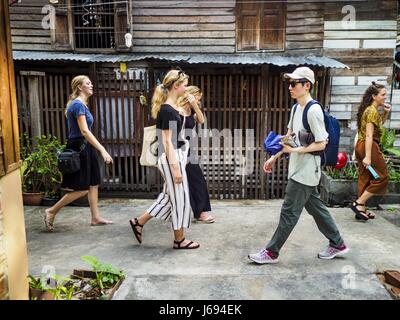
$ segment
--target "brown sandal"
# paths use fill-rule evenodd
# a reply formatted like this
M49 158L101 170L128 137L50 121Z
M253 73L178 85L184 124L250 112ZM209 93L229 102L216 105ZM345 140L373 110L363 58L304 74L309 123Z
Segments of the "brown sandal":
M129 220L129 222L131 226L133 232L135 236L135 237L140 244L142 243L142 233L138 231L137 227L143 228L143 225L140 225L137 218L134 218L134 221L135 223L132 222L132 220Z
M174 244L173 249L196 249L200 247L200 245L198 244L194 246L190 246L195 243L192 241L191 241L187 244L185 246L181 246L181 245L185 240L185 238L181 239L183 240L178 241L174 240Z

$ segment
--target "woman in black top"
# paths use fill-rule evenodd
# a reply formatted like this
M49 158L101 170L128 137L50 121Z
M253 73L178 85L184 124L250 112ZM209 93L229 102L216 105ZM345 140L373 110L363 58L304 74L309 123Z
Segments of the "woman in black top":
M183 137L184 117L180 115L176 103L179 97L185 93L188 81L188 77L183 71L175 70L170 70L164 78L162 83L156 87L152 100L152 117L156 119L157 133L159 144L159 156L157 165L164 180L163 192L161 192L154 204L142 215L129 221L135 236L138 242L142 244L142 234L143 226L153 217L155 217L166 220L170 218L174 232L174 249L194 249L199 248L200 244L185 239L184 234L184 228L189 228L191 220L191 211L189 195L189 190L185 168L187 160L187 153L188 143Z
M199 165L199 160L192 151L186 166L186 170L189 186L191 206L196 220L203 223L211 223L215 222L215 218L208 214L211 210L209 194L207 187L207 184L202 171ZM204 117L199 105L202 98L202 93L198 87L194 86L191 86L187 88L185 97L178 99L178 106L182 108L182 112L185 117L185 129L190 131L194 130L196 123L203 124L204 122ZM191 132L187 132L186 136L192 137Z

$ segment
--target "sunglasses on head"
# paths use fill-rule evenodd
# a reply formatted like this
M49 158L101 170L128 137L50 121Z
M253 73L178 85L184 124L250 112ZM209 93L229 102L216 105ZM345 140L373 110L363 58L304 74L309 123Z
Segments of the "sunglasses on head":
M299 80L291 80L289 83L289 85L293 88L297 85L295 84L301 83L305 83L309 81L305 79L301 79Z

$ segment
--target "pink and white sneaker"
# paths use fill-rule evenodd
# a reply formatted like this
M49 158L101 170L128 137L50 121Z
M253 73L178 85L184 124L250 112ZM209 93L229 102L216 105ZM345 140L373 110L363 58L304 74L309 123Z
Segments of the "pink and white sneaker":
M337 256L341 256L349 252L350 249L344 244L341 245L341 246L337 248L330 245L322 252L318 253L318 258L328 260L335 258Z
M251 260L259 264L271 264L278 263L278 258L273 256L273 255L270 251L266 249L263 249L258 252L259 253L253 254L249 254L248 257Z

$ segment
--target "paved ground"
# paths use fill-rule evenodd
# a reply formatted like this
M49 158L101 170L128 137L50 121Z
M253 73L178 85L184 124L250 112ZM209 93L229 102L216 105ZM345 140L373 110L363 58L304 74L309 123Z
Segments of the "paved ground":
M82 268L87 265L79 259L83 255L92 255L105 262L110 263L124 270L127 276L115 299L353 299L392 299L373 273L385 269L400 269L400 229L380 216L366 223L355 222L350 210L345 208L335 208L331 211L351 251L346 257L329 261L318 260L316 256L328 243L319 232L312 218L305 212L281 252L280 263L276 265L255 265L247 259L248 253L258 251L273 234L278 222L281 201L217 201L212 203L217 222L211 225L193 223L187 234L187 238L201 242L201 249L190 251L172 250L172 232L168 223L152 220L144 227L144 243L138 246L127 220L142 213L152 202L147 200L103 200L100 204L105 217L116 221L113 226L89 227L89 208L66 207L57 218L54 233L44 233L42 218L43 207L27 207L25 212L30 266L30 274L38 274L44 265L55 266L57 274L68 275L75 268Z

